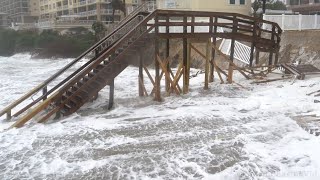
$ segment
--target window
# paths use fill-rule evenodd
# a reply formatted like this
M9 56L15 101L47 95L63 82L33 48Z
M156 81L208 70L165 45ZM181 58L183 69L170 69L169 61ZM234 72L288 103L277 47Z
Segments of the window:
M246 0L229 0L229 4L232 5L245 5L246 4Z

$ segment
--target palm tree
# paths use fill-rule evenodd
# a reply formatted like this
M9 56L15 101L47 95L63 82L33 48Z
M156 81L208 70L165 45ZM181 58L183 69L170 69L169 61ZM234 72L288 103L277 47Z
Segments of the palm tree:
M123 12L125 17L126 15L126 4L125 0L119 1L121 0L112 0L111 3L111 5L113 9L112 19L112 23L114 23L114 18L115 10L119 10Z

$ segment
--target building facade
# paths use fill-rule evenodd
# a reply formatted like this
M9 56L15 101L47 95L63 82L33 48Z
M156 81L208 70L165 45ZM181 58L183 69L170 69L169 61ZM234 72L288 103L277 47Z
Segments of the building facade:
M5 13L1 13L0 11L0 28L3 27L7 27L8 26L7 15Z
M8 20L9 22L18 23L37 23L37 27L41 29L62 29L81 26L87 27L91 27L92 23L96 21L101 21L107 24L111 23L113 21L112 14L113 11L111 3L112 0L0 0L0 12L7 14ZM144 3L149 3L149 11L157 8L162 9L173 9L184 10L205 11L228 12L234 12L249 15L251 8L251 0L125 0L127 14L133 11L135 8ZM119 21L124 14L120 11L116 11L114 21Z
M180 9L184 10L205 11L226 12L231 12L238 13L246 15L249 15L251 12L251 0L157 0L157 4L158 8L163 9Z
M288 8L295 12L302 14L306 14L306 15L310 14L311 15L316 14L320 14L320 0L288 0L287 2Z
M111 0L40 0L40 21L53 20L58 20L62 18L71 18L81 20L91 20L108 22L112 22L112 11ZM119 19L119 13L117 13L115 17Z
M33 23L37 22L39 15L39 0L0 0L0 12L3 13L7 14L8 21L12 23Z

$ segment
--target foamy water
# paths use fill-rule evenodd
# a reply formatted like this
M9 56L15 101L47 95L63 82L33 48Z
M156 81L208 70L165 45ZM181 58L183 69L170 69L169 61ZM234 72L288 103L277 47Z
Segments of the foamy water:
M319 114L319 104L313 104L314 98L304 94L320 88L319 78L310 78L304 81L290 82L277 82L261 85L253 85L239 75L236 80L251 90L242 89L235 85L219 84L218 80L210 85L210 91L203 90L204 76L201 74L190 80L190 93L186 95L163 97L164 101L160 103L152 101L152 97L138 98L138 68L129 67L115 79L115 109L107 111L108 99L108 86L101 91L97 100L84 106L75 114L47 124L36 124L32 121L20 129L4 130L13 122L6 122L4 116L0 118L0 179L245 179L320 179L320 138L309 134L300 128L290 116L305 114ZM21 54L8 58L0 57L0 110L48 77L72 60L32 60L29 55ZM146 87L150 93L152 87L146 76Z

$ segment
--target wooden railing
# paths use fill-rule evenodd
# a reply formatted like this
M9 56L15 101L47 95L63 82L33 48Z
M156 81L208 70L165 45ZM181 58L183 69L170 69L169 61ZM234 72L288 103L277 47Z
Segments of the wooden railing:
M278 48L280 42L280 38L282 30L277 23L272 22L263 20L256 18L234 13L212 12L205 12L183 11L165 10L160 10L157 14L159 19L158 23L154 25L159 27L159 36L165 38L188 38L197 37L211 37L217 37L229 39L236 39L240 41L253 42L264 45L269 46L276 46L273 48ZM214 27L223 27L226 32L214 32ZM180 27L180 31L176 28L175 32L172 31L172 27ZM196 31L201 27L207 30ZM262 24L264 24L264 26L269 28L262 28ZM185 28L187 28L187 32L182 31ZM169 27L169 32L165 30ZM153 25L152 21L149 25ZM263 36L260 34L263 33Z

